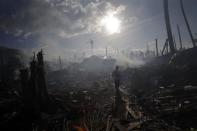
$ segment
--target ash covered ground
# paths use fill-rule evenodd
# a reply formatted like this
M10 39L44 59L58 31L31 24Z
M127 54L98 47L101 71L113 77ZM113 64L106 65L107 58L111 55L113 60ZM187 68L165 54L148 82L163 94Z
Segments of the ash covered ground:
M7 58L1 66L1 74L0 113L1 117L0 122L0 126L1 130L16 130L25 131L30 130L35 131L39 130L68 131L76 130L103 131L111 131L118 130L122 131L139 130L151 131L166 130L174 131L185 130L194 130L197 128L195 122L197 118L196 110L197 110L196 102L197 86L197 71L196 67L197 63L195 59L197 48L193 48L181 51L173 55L169 55L147 58L143 65L132 67L128 65L120 65L121 80L119 89L115 89L112 73L117 63L117 59L109 58L101 58L97 56L92 56L79 63L70 63L65 66L59 64L57 70L50 70L50 64L45 62L41 51L36 54L30 59L30 63L25 66L21 60L25 61L24 57L19 57L21 54L15 50L7 49L11 52L15 52L16 54L7 55ZM16 61L19 63L16 67ZM11 61L7 60L14 59Z

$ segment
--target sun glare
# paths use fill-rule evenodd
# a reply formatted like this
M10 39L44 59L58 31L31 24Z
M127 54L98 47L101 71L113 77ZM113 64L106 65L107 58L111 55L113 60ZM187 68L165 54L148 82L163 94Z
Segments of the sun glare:
M102 26L104 26L107 32L107 33L111 34L120 33L120 26L121 22L117 17L112 14L107 14L109 15L104 16L102 20L101 21Z

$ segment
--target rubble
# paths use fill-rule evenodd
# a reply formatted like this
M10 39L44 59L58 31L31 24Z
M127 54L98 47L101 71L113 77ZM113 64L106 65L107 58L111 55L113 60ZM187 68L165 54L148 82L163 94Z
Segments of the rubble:
M187 130L196 130L195 121L197 117L196 112L197 109L196 98L197 89L196 74L191 73L197 69L194 68L197 64L196 60L190 60L190 56L194 56L196 52L196 48L189 50L185 50L173 57L167 56L161 57L157 57L148 62L143 66L121 70L122 81L119 89L115 90L111 76L111 70L95 70L86 67L89 63L87 59L85 62L75 64L62 69L45 73L42 51L38 53L37 58L34 56L30 64L30 68L25 68L21 70L20 80L14 81L17 83L1 83L1 116L1 130L9 129L30 130L70 130L75 126L80 126L91 131L110 131L117 130L122 131L133 130L138 131L149 130L153 131L164 130L176 131ZM89 59L100 59L104 65L109 62L109 68L113 69L115 65L110 59L103 59L92 57ZM178 60L184 55L186 63ZM9 86L9 89L4 88ZM11 128L9 125L13 125Z

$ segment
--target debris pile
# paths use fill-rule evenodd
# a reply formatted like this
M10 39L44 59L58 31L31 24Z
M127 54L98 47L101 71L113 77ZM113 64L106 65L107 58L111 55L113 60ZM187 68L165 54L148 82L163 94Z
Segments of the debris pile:
M43 54L42 50L35 56L30 63L30 68L21 69L20 79L10 83L1 83L1 104L1 130L11 129L22 130L55 130L53 131L80 129L94 131L111 131L115 130L122 131L128 131L132 130L141 131L145 130L148 131L168 130L173 131L196 129L195 122L197 118L196 93L197 95L197 83L196 79L197 75L191 72L196 72L197 61L190 58L196 56L197 48L192 49L179 52L172 56L168 55L154 58L143 66L132 68L127 68L120 71L121 81L119 88L115 88L111 77L112 69L115 67L113 59L101 59L93 57L81 63L73 63L65 68L55 71L45 73ZM99 70L95 70L94 67L88 68L88 64L93 64L99 59L101 66L109 65L105 69L99 68Z

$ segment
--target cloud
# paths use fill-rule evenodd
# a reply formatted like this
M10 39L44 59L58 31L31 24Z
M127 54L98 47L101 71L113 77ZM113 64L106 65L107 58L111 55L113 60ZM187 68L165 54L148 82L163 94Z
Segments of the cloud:
M0 16L1 23L0 24L0 29L15 34L15 36L23 35L25 38L31 35L36 34L43 35L50 34L56 35L60 37L68 37L86 33L93 33L103 31L99 24L99 20L108 11L115 11L119 14L125 10L125 6L121 5L117 6L114 5L108 1L96 0L66 0L29 0L28 2L24 0L19 0L21 4L26 6L18 6L18 9L10 15L4 16Z
M54 55L69 56L72 52L70 54L64 52L70 52L70 48L74 48L77 46L84 46L82 42L74 36L79 36L85 34L83 38L85 40L90 39L88 35L91 35L95 33L100 33L104 31L103 27L102 27L100 22L103 17L109 12L114 12L121 21L124 26L128 24L133 22L135 18L124 17L124 13L126 9L126 6L118 4L112 3L111 0L27 0L17 0L17 4L12 0L2 0L7 4L7 8L16 8L8 13L7 14L6 10L4 14L0 13L0 31L4 31L25 42L24 44L28 44L32 46L26 46L25 48L31 47L32 52L43 48L49 58L55 58L58 57ZM5 1L13 1L7 3ZM33 39L30 42L29 39ZM2 4L0 7L4 5Z

